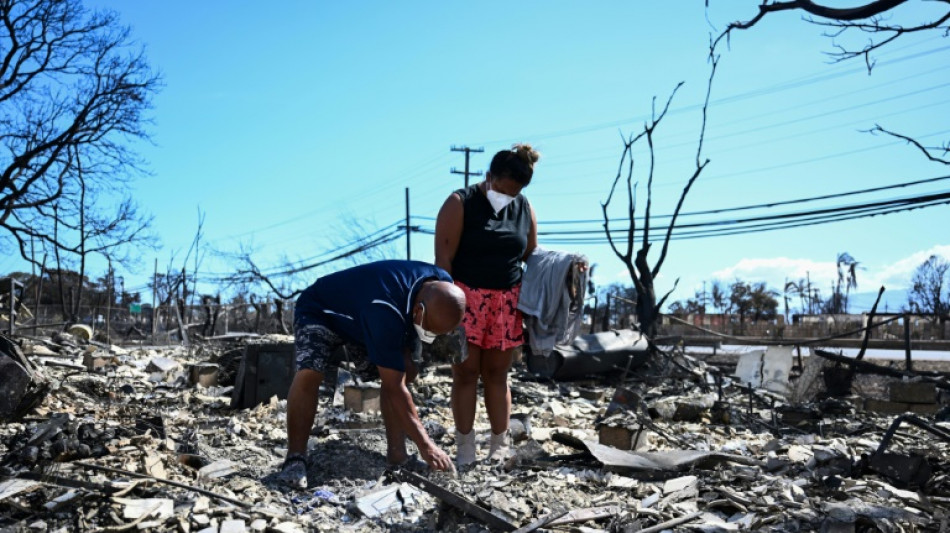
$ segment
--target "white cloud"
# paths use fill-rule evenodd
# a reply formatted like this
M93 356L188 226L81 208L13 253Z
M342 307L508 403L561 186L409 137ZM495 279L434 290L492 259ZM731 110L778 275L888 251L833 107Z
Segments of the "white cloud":
M817 261L801 258L776 257L778 258L745 258L733 265L712 273L713 277L727 283L737 278L742 280L755 282L764 281L771 287L780 290L784 287L785 280L796 281L810 277L812 285L825 292L837 278L837 269L834 261ZM950 245L936 245L928 249L919 251L886 265L862 265L859 257L859 269L857 278L860 292L875 291L882 285L891 290L907 289L914 270L931 255L940 255L950 260Z
M908 288L910 283L911 278L915 269L932 255L938 255L950 260L950 245L936 245L927 250L919 251L892 264L883 266L880 270L875 273L873 286L877 287L883 285L889 288L898 289Z
M672 300L692 297L694 292L709 288L711 280L718 280L727 285L737 278L747 282L764 282L771 288L781 292L786 282L810 279L812 286L818 289L823 296L830 294L832 284L837 280L837 268L834 260L816 261L812 259L789 257L759 258L750 257L742 259L732 265L713 272L695 270L681 273L683 279L675 293L671 296ZM887 287L885 301L889 295L895 295L890 303L891 309L899 306L914 270L931 255L940 255L950 260L950 245L936 245L928 249L919 251L887 264L859 264L858 279L858 288L853 294L868 293L866 308L870 306L879 287ZM612 266L599 274L595 280L599 287L614 283L631 284L628 272L624 268L614 270ZM657 289L661 294L672 288L673 278L665 277L662 272L658 277Z
M838 276L834 262L816 261L810 259L798 258L776 257L778 258L744 258L734 265L712 273L713 277L727 283L737 278L746 281L760 282L764 281L771 287L781 290L785 284L785 280L794 281L801 279L810 279L813 285L822 286L828 284Z

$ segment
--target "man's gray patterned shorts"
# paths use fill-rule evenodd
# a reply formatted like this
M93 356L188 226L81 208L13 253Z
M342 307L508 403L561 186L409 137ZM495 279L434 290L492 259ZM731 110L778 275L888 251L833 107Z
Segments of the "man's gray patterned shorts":
M294 332L295 340L296 364L297 370L309 369L324 373L331 366L339 366L344 362L349 361L353 367L353 371L364 380L370 380L378 378L378 370L368 359L366 348L360 344L347 342L332 330L321 324L308 324L295 324Z

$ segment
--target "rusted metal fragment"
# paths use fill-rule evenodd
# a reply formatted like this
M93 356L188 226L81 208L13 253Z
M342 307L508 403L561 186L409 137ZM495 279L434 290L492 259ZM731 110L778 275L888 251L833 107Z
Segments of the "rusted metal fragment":
M868 465L870 469L895 483L898 487L920 488L925 487L932 475L932 469L929 463L922 457L914 455L884 452L880 454L875 454L870 457Z

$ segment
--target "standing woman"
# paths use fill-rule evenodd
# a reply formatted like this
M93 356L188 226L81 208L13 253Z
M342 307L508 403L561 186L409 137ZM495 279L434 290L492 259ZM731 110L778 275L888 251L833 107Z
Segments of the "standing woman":
M460 467L476 461L474 425L479 377L484 385L485 405L492 431L489 458L493 460L504 459L508 453L511 400L508 378L514 348L523 344L522 314L517 308L522 276L522 263L537 246L537 226L534 211L520 191L530 183L539 154L528 144L515 144L511 150L502 150L494 155L484 181L451 193L438 214L435 232L435 264L452 275L455 282L465 293L467 303L463 324L467 338L468 358L453 365L452 407L456 428L457 460Z

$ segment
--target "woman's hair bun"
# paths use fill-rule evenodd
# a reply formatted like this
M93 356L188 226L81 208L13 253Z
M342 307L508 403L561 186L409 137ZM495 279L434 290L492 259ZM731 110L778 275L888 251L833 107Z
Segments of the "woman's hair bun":
M540 159L540 153L535 150L530 144L524 143L518 143L513 145L512 150L520 158L531 166Z

